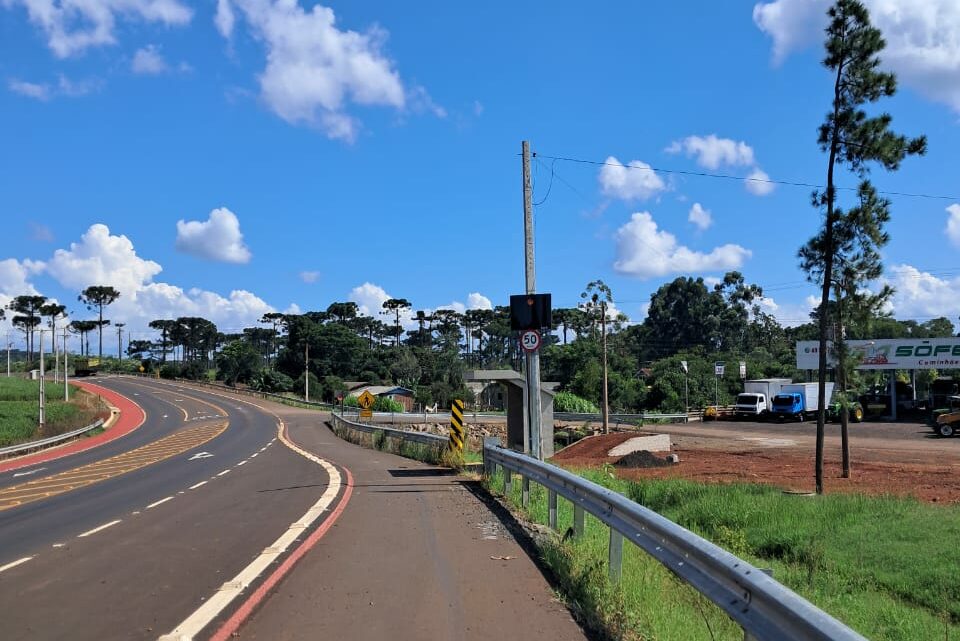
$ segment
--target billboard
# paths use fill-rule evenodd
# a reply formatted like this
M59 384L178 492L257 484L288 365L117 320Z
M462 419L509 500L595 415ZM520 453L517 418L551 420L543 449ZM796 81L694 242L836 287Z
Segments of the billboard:
M857 369L867 370L916 369L960 369L960 338L850 340L846 341L851 358L856 364ZM817 341L798 341L796 350L797 358L797 368L815 370L819 368L819 345ZM832 343L828 341L827 361L829 366L835 365Z

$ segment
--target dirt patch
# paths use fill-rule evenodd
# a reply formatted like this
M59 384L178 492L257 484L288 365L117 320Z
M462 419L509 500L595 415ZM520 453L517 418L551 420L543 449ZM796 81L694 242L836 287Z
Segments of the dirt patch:
M705 483L722 483L745 482L770 484L789 491L812 492L814 488L814 451L798 448L769 448L732 451L700 447L680 446L673 449L680 459L680 463L663 467L624 467L617 465L617 476L629 479L656 478L684 478ZM910 496L929 503L960 503L960 460L951 456L938 457L927 463L900 454L900 460L895 460L896 452L862 449L856 451L852 460L851 479L842 478L839 456L827 456L824 467L824 482L826 493L843 492L876 495ZM599 467L606 464L617 464L618 458L606 456L608 450L634 435L621 433L592 437L579 442L557 454L552 461L565 467Z
M614 466L621 468L644 468L642 469L665 467L673 465L671 461L657 456L646 450L642 450L633 452L624 456L614 463Z

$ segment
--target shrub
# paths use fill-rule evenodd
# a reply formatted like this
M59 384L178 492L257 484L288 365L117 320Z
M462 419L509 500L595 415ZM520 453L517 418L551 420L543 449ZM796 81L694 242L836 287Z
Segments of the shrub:
M250 384L252 388L261 391L273 393L279 393L288 392L292 390L294 386L294 382L292 378L281 372L269 369L263 369L251 379Z
M590 401L570 392L561 391L556 393L554 397L554 410L559 412L582 413L596 413L600 410Z
M373 410L383 412L392 412L401 413L405 411L404 406L399 402L393 399L385 397L377 397L373 406Z

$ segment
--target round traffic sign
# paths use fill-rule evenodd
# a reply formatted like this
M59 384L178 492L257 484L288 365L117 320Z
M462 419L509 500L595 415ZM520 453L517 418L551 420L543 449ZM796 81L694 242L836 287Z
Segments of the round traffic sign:
M530 352L535 352L541 347L541 337L539 332L535 330L524 330L520 336L520 344L523 350Z

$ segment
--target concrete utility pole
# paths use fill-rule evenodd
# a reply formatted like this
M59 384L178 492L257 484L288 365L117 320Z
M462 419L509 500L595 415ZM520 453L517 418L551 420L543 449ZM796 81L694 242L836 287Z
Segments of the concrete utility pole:
M6 332L7 342L6 349L7 347L7 378L11 378L11 351L12 343L10 340L10 331Z
M526 353L526 380L529 433L528 449L532 456L542 460L541 431L542 403L540 389L540 373L539 350ZM530 165L530 147L528 141L522 141L523 206L524 210L524 243L526 294L530 295L536 293L535 278L534 225L532 205L532 191Z
M63 371L64 393L64 398L65 402L69 401L68 370L68 359L67 340L68 336L67 331L68 331L66 325L63 329Z
M119 364L118 369L121 369L123 358L122 357L122 330L126 323L116 323L115 326L117 327L118 335L118 354Z
M606 301L601 301L602 352L603 383L602 394L602 425L604 434L609 434L609 412L608 389L608 369L607 346L607 333L606 329L607 315L607 308Z
M305 344L305 368L304 372L305 386L305 401L309 403L309 344Z
M43 341L44 329L39 330L39 355L40 359L39 382L39 433L41 437L45 437L45 398L44 375L45 371L44 362L44 348Z

